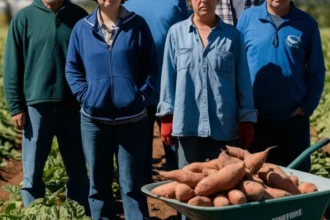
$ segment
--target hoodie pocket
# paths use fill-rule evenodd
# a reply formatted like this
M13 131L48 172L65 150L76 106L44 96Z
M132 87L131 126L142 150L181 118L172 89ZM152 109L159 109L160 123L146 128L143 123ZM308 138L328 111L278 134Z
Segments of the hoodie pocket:
M111 78L103 78L105 79L93 80L88 82L88 88L87 90L85 99L83 103L83 108L85 112L86 113L92 116L105 117L113 117L115 112L114 111L114 107L111 92Z
M135 114L143 110L145 106L142 95L138 88L134 79L133 78L125 77L114 77L113 86L113 90L114 104L118 111L118 114L124 116L130 116L131 114Z

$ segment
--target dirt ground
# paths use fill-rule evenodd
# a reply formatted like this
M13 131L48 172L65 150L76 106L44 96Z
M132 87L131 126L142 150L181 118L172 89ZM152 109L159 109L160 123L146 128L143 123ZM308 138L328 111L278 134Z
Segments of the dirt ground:
M23 176L22 165L21 161L9 160L8 165L4 170L0 169L0 200L9 200L8 193L2 190L2 186L7 185L15 185L19 184L23 180ZM148 198L148 204L151 220L173 220L180 219L176 211L159 200L154 199L152 198ZM164 157L164 153L162 143L159 134L159 129L156 123L155 126L154 133L153 156L153 168L162 170L165 161ZM116 201L117 220L125 219L123 212L122 205L121 201ZM153 178L154 182L159 181L159 177L154 174Z

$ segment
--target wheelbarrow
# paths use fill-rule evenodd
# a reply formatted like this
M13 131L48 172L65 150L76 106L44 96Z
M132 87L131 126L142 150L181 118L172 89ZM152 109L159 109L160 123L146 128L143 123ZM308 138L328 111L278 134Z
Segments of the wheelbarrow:
M241 220L245 219L262 220L287 220L291 219L298 220L320 220L330 201L330 179L299 171L294 169L305 159L312 153L320 148L330 142L330 139L323 139L323 140L307 149L302 153L287 167L281 167L285 173L296 175L299 179L299 181L312 182L318 187L318 192L290 196L282 198L266 200L257 202L252 202L240 205L232 205L224 207L201 207L189 205L186 203L180 202L174 199L169 199L155 195L151 193L152 189L170 181L165 181L149 184L142 187L142 192L149 196L160 200L175 209L182 214L193 220Z

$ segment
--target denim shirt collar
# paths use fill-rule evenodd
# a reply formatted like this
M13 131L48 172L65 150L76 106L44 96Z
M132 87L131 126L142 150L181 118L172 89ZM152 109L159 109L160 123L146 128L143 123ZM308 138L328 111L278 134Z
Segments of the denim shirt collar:
M212 28L212 30L217 29L224 29L224 27L225 23L222 21L220 17L216 15L217 22L216 26ZM189 32L192 32L194 28L195 29L196 29L196 25L194 24L192 18L193 20L193 15L195 14L192 14L187 20L187 21L189 25Z

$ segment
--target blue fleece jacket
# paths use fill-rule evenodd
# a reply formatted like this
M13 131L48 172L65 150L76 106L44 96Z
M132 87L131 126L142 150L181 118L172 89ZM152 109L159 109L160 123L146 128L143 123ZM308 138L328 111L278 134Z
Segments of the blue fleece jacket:
M160 86L161 70L163 59L164 47L167 33L170 27L174 24L180 21L187 19L191 13L188 9L185 0L130 0L125 2L124 6L129 10L134 12L143 17L146 21L151 31L154 40L156 45L158 69L157 74L155 80L155 88L153 93L146 101L147 105L157 105L159 100Z
M66 72L66 78L73 93L81 104L83 113L93 118L106 121L122 120L138 116L140 114L144 113L146 105L144 101L144 97L148 97L153 91L153 75L157 72L156 57L156 52L154 42L148 26L144 19L134 13L120 20L111 48L108 46L104 39L97 20L97 8L92 14L81 20L77 23L72 32L67 55Z
M325 72L325 68L320 35L317 23L311 16L300 10L291 2L291 8L288 15L283 17L283 21L277 29L267 11L266 1L263 5L245 10L238 21L237 28L241 31L244 36L245 45L247 52L249 66L254 92L254 102L260 116L270 119L278 120L290 118L292 113L299 107L301 107L306 116L310 116L318 105L324 85Z

